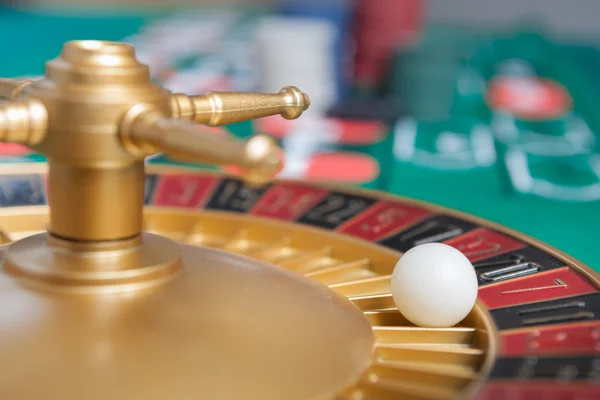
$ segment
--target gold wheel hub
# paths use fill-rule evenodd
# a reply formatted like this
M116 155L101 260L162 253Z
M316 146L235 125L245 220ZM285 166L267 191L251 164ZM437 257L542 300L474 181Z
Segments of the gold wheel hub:
M266 263L222 251L184 245L182 249L182 267L178 274L159 286L107 296L98 294L91 296L46 292L47 286L36 291L23 290L17 281L6 275L0 275L0 304L11 305L0 313L0 326L4 327L0 345L0 352L13 362L1 364L0 375L13 377L1 385L0 393L18 395L23 398L45 398L59 387L65 389L57 399L122 399L133 398L156 399L184 399L196 397L215 399L310 399L330 396L352 384L371 363L374 339L370 324L359 310L343 297L322 285ZM32 379L36 384L23 386L23 382Z
M175 277L181 267L181 252L178 243L160 236L146 233L129 240L97 243L77 242L59 239L50 234L42 233L22 239L6 249L4 256L4 270L30 285L63 292L84 294L101 293L113 293L143 289L164 283Z

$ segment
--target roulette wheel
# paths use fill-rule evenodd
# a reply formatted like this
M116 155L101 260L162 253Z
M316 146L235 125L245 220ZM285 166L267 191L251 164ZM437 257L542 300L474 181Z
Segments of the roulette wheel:
M205 132L191 123L213 126L276 114L297 119L309 105L308 96L291 86L277 94L219 93L191 96L168 91L150 81L147 67L137 61L132 46L113 42L77 41L66 43L60 56L47 63L45 78L38 81L2 80L0 94L12 100L0 104L0 139L26 145L47 156L47 164L3 164L0 179L0 221L3 267L0 277L0 349L6 360L0 367L0 398L97 399L198 399L531 399L591 399L600 396L600 309L599 278L595 272L560 252L506 228L446 208L378 192L273 179L282 164L279 150L268 138L257 136L246 142ZM479 285L477 302L469 314L455 326L436 328L412 325L394 303L392 273L403 253L416 246L435 242L444 243L462 252L473 265ZM245 173L241 176L164 166L145 166L144 157L158 152L218 164L237 164ZM429 276L432 282L449 276Z

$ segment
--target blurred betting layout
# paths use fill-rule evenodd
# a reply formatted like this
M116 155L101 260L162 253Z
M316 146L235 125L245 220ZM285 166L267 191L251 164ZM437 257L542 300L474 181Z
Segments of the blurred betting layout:
M303 118L289 122L278 116L213 129L216 135L225 129L242 138L258 132L274 136L286 152L286 163L281 178L340 184L380 190L446 206L497 222L543 241L593 266L600 265L600 258L592 239L600 222L599 96L600 51L593 46L553 41L545 31L530 24L500 31L481 31L463 26L425 24L426 2L405 0L311 1L277 1L269 7L184 9L155 12L144 10L69 11L58 9L0 9L0 32L5 39L0 47L11 62L0 64L0 77L35 77L43 74L44 62L58 54L64 42L78 38L123 41L135 45L139 60L149 65L155 80L173 92L200 93L211 91L276 91L292 83L310 95L312 105ZM0 149L2 162L44 162L45 158L21 146L4 144ZM160 154L147 161L152 164L175 164L194 168L217 169L211 166L181 164ZM236 174L236 169L225 166L224 170Z

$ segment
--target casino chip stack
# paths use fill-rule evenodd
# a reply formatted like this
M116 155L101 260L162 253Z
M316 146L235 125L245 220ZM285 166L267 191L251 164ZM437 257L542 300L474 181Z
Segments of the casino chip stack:
M335 67L336 83L336 94L338 98L342 98L347 94L347 90L351 84L351 66L350 68L352 43L351 36L351 25L354 14L354 0L279 0L277 10L280 15L291 17L300 17L309 19L322 20L331 23L335 30L335 40L331 55Z
M262 19L258 24L256 30L256 40L261 72L261 90L269 92L275 92L291 84L300 88L305 92L310 94L311 106L303 118L307 118L311 115L321 115L337 98L336 80L337 81L335 60L332 54L336 39L336 28L331 22L324 20L310 19L298 17L270 16Z
M158 80L169 89L171 89L170 79L174 80L173 87L180 91L181 82L198 82L199 89L208 86L204 82L210 77L218 75L217 80L222 75L221 71L217 71L220 67L213 57L209 58L210 61L205 69L202 59L215 54L221 49L224 38L240 18L240 14L232 11L214 12L188 12L184 14L175 14L168 17L156 19L146 26L136 34L123 40L136 46L136 54L139 60L149 66L154 78ZM221 87L220 82L216 85L215 90ZM196 88L187 87L187 92ZM181 77L174 76L178 74L185 75Z
M355 31L356 51L354 63L354 80L361 87L377 87L385 77L391 60L396 49L405 46L413 40L420 26L423 2L419 0L358 0Z
M236 25L223 41L223 46L218 55L226 62L228 68L227 72L231 82L232 90L246 92L258 91L260 88L260 73L257 61L258 57L252 34L256 22L254 17L249 17L247 20Z

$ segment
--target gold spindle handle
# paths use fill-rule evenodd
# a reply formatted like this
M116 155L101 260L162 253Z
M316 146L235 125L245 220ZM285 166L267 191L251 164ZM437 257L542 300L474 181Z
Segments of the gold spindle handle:
M283 152L272 139L266 136L256 136L246 142L236 139L229 135L219 135L191 125L184 121L166 118L155 112L149 111L140 114L131 122L123 132L126 146L136 146L138 151L147 152L164 152L174 158L184 161L208 163L218 165L232 164L241 167L245 172L244 178L250 182L259 184L267 182L276 176L283 166Z
M310 105L309 97L297 88L291 86L282 89L278 94L225 92L212 92L197 96L188 96L184 94L172 94L173 117L190 120L200 124L211 126L216 126L274 115L280 115L287 119L294 119L299 117Z
M44 105L40 101L33 99L21 99L19 100L7 101L0 103L0 142L16 143L29 146L35 145L41 142L45 137L47 133L47 111Z

